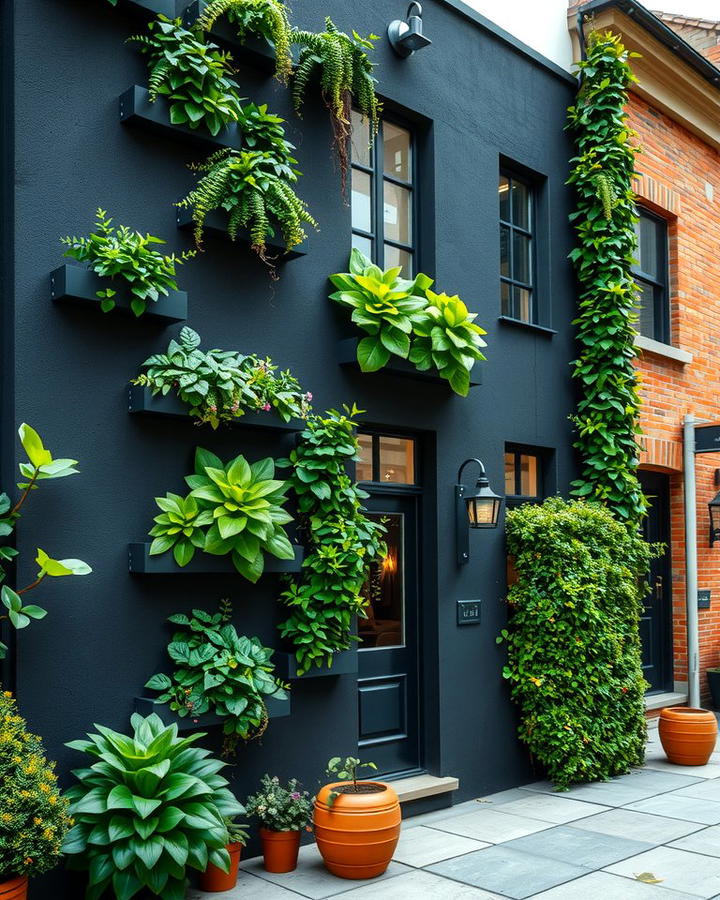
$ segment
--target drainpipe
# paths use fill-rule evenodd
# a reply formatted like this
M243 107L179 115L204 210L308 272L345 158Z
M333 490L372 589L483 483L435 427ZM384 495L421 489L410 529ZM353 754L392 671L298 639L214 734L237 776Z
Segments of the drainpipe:
M687 632L688 684L688 702L690 707L700 707L700 698L698 660L698 621L697 600L698 586L697 563L697 515L695 461L695 426L698 422L692 414L686 414L683 423L683 461L685 514L686 606Z

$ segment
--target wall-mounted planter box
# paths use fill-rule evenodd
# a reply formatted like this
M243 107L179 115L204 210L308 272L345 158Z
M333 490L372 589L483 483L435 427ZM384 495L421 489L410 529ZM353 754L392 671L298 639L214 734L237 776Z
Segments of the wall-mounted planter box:
M298 674L296 657L293 653L276 652L273 657L278 677L284 681L305 680L319 677L358 673L358 660L357 649L353 648L334 654L332 666L328 667L325 663L322 667L314 667L302 675Z
M166 725L177 724L179 731L195 731L222 725L223 720L220 716L209 712L196 717L179 717L165 704L156 704L152 698L136 697L134 705L135 711L144 717L153 713L157 714ZM289 697L285 701L270 696L265 702L269 719L285 717L291 715L291 701Z
M64 265L55 270L50 278L51 299L56 302L68 302L93 306L100 312L100 300L97 296L98 291L111 287L117 292L114 298L116 306L108 316L117 311L133 315L130 305L132 296L123 279L110 280L80 266ZM182 322L187 319L188 300L186 291L171 291L167 297L162 297L156 302L148 301L147 308L140 319L147 319L161 320L167 323Z
M149 387L138 385L128 385L128 405L130 414L168 416L190 420L187 406L173 393L163 396L159 394L153 395ZM240 417L230 420L227 424L233 427L260 428L288 432L300 432L304 427L304 423L300 420L292 420L286 423L278 416L272 412L250 412Z
M177 566L171 551L154 557L149 554L151 543L129 543L129 572L150 575L215 574L234 574L241 577L229 557L215 556L198 551L189 564L184 567ZM265 555L265 573L300 573L305 551L300 545L294 545L295 558L288 560L280 560L269 554Z
M211 39L231 46L233 50L233 56L236 63L248 65L267 74L274 73L276 65L274 47L261 36L250 36L241 43L236 26L228 20L225 15L218 19L213 27L208 33ZM183 13L183 22L186 27L191 27L196 21L207 4L204 0L194 0L185 9Z
M305 242L286 253L284 242L276 237L267 237L266 242L269 257L276 256L275 263L283 263L306 255L307 251ZM209 235L220 237L230 240L227 230L228 215L225 211L216 209L207 214L204 224L204 231ZM177 227L183 230L194 230L194 225L191 208L177 208ZM250 246L250 238L247 232L239 231L236 242Z
M194 130L185 125L171 124L169 106L166 98L160 96L152 103L147 89L136 84L122 94L119 99L119 113L121 122L141 126L155 133L161 132L168 136L178 137L187 142L206 147L231 147L239 150L242 145L242 133L236 123L232 123L221 130L216 137L203 128Z
M409 361L393 355L387 364L379 372L366 374L389 374L444 385L450 390L448 381L440 377L436 370L420 371ZM340 341L338 347L338 362L342 367L353 368L360 371L359 365L357 361L357 347L360 339L352 338ZM481 363L476 363L470 374L470 387L478 386L482 383L480 367Z

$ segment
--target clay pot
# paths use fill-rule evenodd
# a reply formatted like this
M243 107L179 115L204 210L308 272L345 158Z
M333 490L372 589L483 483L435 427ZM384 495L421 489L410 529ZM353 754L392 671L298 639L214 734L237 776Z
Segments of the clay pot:
M297 867L298 856L300 841L300 831L275 831L261 827L259 830L262 843L264 859L264 867L266 871L274 873L284 873L292 871Z
M23 876L0 883L0 900L27 900L28 878Z
M239 842L233 842L225 846L230 856L230 868L228 873L224 872L221 868L210 863L200 878L200 889L206 892L222 892L232 890L236 885L238 874L238 869L243 845Z
M659 722L659 734L661 742L669 761L680 765L699 766L707 764L715 746L718 730L716 718L712 712L706 710L686 707L665 708L661 712Z
M327 869L336 876L351 879L373 878L385 872L391 860L400 835L401 814L398 796L390 785L380 782L358 782L358 786L363 788L363 793L342 793L328 806L328 795L339 788L346 787L348 783L342 782L325 785L317 795L314 806L314 827L317 844Z

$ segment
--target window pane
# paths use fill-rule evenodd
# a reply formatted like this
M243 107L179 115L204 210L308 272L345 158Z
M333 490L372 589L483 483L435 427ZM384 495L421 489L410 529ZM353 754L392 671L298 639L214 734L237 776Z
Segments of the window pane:
M498 191L499 195L499 211L500 219L506 221L510 221L509 196L510 189L509 180L506 176L500 174Z
M415 483L414 460L414 440L389 437L379 437L380 449L380 471L378 480L382 482L410 484Z
M505 473L505 495L515 495L515 454L511 452L506 452L504 455Z
M359 250L366 256L371 259L373 259L373 244L372 240L363 236L353 233L352 238L352 247L353 247Z
M369 167L372 165L372 153L370 145L370 132L368 119L364 119L359 113L353 110L351 114L352 131L351 144L351 158L353 162Z
M384 172L404 181L411 181L410 133L406 130L388 122L383 122Z
M511 286L506 282L501 282L501 315L513 317L513 314L511 300Z
M640 319L635 326L640 333L645 336L656 340L658 336L658 324L656 321L654 287L638 280L639 294L639 303L635 310L639 313Z
M512 224L530 231L530 191L527 185L513 179L511 184L512 206Z
M532 280L531 275L531 240L519 232L513 231L513 245L512 278L517 281L529 284Z
M533 455L520 454L520 492L522 496L530 497L534 497L538 496L538 484L537 457Z
M404 642L404 516L398 513L369 513L369 519L383 523L387 531L385 536L388 552L385 559L371 565L369 576L362 589L367 619L358 618L359 650L368 650L381 647L402 646Z
M359 450L358 453L359 459L356 463L356 481L373 481L372 450L373 439L371 435L360 433L358 435Z
M508 227L501 225L500 230L500 274L508 278L511 274L510 269L510 230Z
M352 173L351 193L352 227L372 232L371 197L372 178L369 174L353 168Z
M531 297L531 292L525 289L517 287L513 287L514 303L514 316L521 321L532 322Z
M658 253L658 241L660 224L655 220L649 217L641 215L640 220L635 224L635 229L638 240L637 256L640 269L647 274L660 281Z
M407 189L386 181L384 185L384 214L385 236L390 239L411 245L411 192Z
M389 244L384 244L384 269L400 266L403 268L402 276L408 278L414 277L413 264L413 258L411 253L405 250L401 249Z

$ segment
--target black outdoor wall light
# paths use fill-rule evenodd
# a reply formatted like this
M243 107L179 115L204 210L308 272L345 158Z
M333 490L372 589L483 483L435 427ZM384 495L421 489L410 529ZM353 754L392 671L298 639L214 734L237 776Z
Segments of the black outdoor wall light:
M710 547L712 547L716 541L720 541L720 492L718 492L712 500L708 504L710 519Z
M492 491L482 461L476 458L469 458L460 466L455 487L457 559L458 565L468 564L469 558L469 529L496 528L503 498ZM463 471L470 462L479 465L480 473L474 490L467 488L462 482Z
M406 21L400 20L395 20L388 25L387 33L388 39L394 51L401 57L408 57L418 50L430 45L432 41L423 34L422 13L422 8L420 3L415 0L409 6L406 15Z

